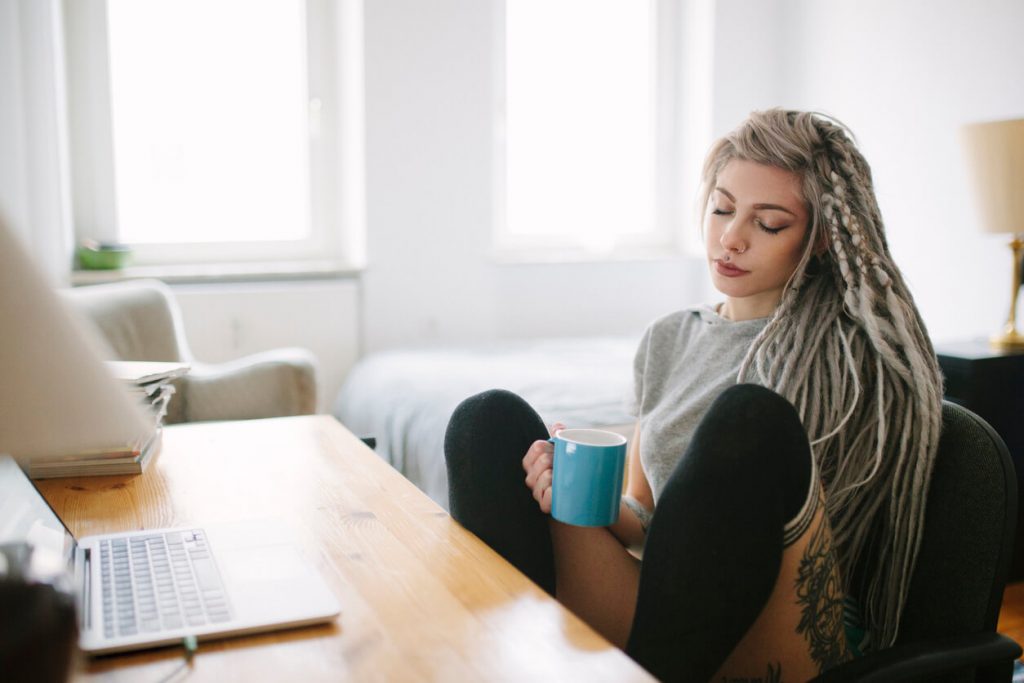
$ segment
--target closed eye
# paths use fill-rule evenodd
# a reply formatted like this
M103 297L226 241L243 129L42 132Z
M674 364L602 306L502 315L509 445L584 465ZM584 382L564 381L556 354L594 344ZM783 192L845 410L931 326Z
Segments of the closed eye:
M785 225L777 227L770 227L759 221L756 221L757 225L765 232L771 234L777 234L789 226Z

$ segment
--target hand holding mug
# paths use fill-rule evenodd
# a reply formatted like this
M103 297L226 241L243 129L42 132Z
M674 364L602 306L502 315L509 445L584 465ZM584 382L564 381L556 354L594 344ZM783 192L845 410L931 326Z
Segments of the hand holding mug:
M563 424L557 423L551 427L552 439L538 440L531 445L523 459L523 466L526 473L525 483L530 489L542 512L551 514L557 521L580 526L607 526L617 522L626 455L626 438L613 432L593 429L565 429Z
M554 446L551 440L537 440L530 446L522 461L523 467L526 473L525 483L527 487L531 489L534 498L538 503L542 512L550 514L552 501L553 461ZM555 422L549 430L549 434L553 435L565 428L564 424Z

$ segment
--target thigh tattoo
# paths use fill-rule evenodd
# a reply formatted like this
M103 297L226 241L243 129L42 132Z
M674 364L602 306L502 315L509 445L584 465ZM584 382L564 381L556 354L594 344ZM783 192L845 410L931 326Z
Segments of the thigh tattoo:
M843 594L836 559L827 525L827 520L823 519L814 533L801 560L796 581L796 593L801 615L797 630L807 641L812 659L822 672L849 659L843 622Z

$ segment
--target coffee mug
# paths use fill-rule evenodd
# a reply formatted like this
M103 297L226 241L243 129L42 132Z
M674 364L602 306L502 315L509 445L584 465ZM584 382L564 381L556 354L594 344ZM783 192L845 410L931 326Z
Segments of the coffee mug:
M550 440L554 445L551 515L558 521L577 526L607 526L617 521L626 459L626 439L617 433L594 429L561 429Z

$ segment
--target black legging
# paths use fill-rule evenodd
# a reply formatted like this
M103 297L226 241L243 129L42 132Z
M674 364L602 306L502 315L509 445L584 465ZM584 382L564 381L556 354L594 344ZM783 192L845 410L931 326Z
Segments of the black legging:
M706 682L720 667L764 607L777 578L783 552L783 526L800 512L808 495L812 471L809 443L796 411L784 398L757 385L737 385L723 392L709 408L661 494L647 534L634 619L625 651L660 680ZM470 397L456 408L446 432L445 445L451 515L550 594L555 594L555 571L548 515L541 512L525 483L521 461L532 441L549 438L543 422L527 403L511 392L494 390Z

